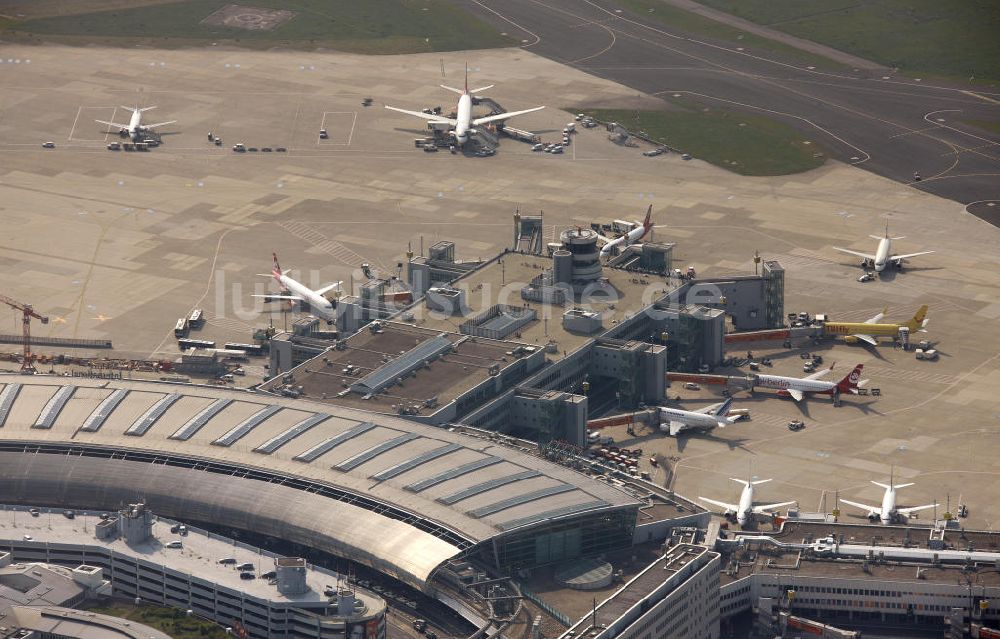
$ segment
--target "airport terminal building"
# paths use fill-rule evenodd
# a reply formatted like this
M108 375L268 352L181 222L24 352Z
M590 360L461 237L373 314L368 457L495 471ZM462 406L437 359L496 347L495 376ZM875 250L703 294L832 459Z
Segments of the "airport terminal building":
M425 592L444 561L471 556L498 570L537 566L631 545L640 499L619 488L509 446L394 417L321 404L220 389L145 382L64 383L63 379L9 377L0 392L0 473L9 490L8 502L105 509L141 500L165 516L259 532L316 547L358 561Z

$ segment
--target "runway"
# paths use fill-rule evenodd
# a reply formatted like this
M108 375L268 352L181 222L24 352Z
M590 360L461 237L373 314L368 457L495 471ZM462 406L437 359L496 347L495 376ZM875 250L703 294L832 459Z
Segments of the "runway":
M652 19L618 10L609 0L464 0L463 5L511 36L520 39L525 49L581 70L660 97L692 98L697 101L768 116L788 123L819 141L835 158L911 186L969 205L969 213L1000 226L1000 205L986 206L990 202L1000 202L1000 136L969 127L962 120L995 119L1000 115L1000 92L907 78L886 70L856 68L835 72L800 67L686 35Z

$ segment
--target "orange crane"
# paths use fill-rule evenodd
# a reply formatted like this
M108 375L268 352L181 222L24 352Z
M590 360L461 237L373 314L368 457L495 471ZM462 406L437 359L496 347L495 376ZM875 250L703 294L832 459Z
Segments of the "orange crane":
M0 302L4 303L17 310L21 311L23 318L22 322L23 326L23 346L24 350L23 359L21 366L21 373L36 373L35 369L33 365L33 358L30 347L30 324L31 318L39 319L43 324L47 324L50 319L46 316L42 316L35 312L30 304L24 304L5 296L0 295Z

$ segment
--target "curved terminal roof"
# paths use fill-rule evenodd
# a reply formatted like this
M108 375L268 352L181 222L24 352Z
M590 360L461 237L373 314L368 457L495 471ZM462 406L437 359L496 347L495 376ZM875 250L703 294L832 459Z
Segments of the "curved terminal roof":
M639 503L621 490L516 449L395 417L328 405L225 389L154 382L109 381L14 375L0 377L0 479L17 484L19 500L105 509L141 497L162 514L258 531L327 548L422 588L439 564L468 548L503 533L585 513L637 507Z

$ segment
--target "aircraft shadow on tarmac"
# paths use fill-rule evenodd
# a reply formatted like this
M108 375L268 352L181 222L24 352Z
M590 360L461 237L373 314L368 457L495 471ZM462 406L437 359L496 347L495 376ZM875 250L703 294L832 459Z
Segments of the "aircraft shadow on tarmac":
M863 402L842 401L842 407L847 407L856 408L866 415L875 414L873 415L884 416L884 414L874 408L873 405L877 403L877 400L870 400Z
M904 276L910 273L944 270L944 267L936 266L925 266L921 267L915 266L908 266L902 269L888 268L877 275L880 282L891 282L900 276Z
M720 437L710 433L690 433L675 437L677 444L678 453L682 455L686 448L688 439L697 439L711 441L726 444L730 450L740 449L751 454L757 454L752 450L744 446L751 439L747 438L742 438L728 439Z

